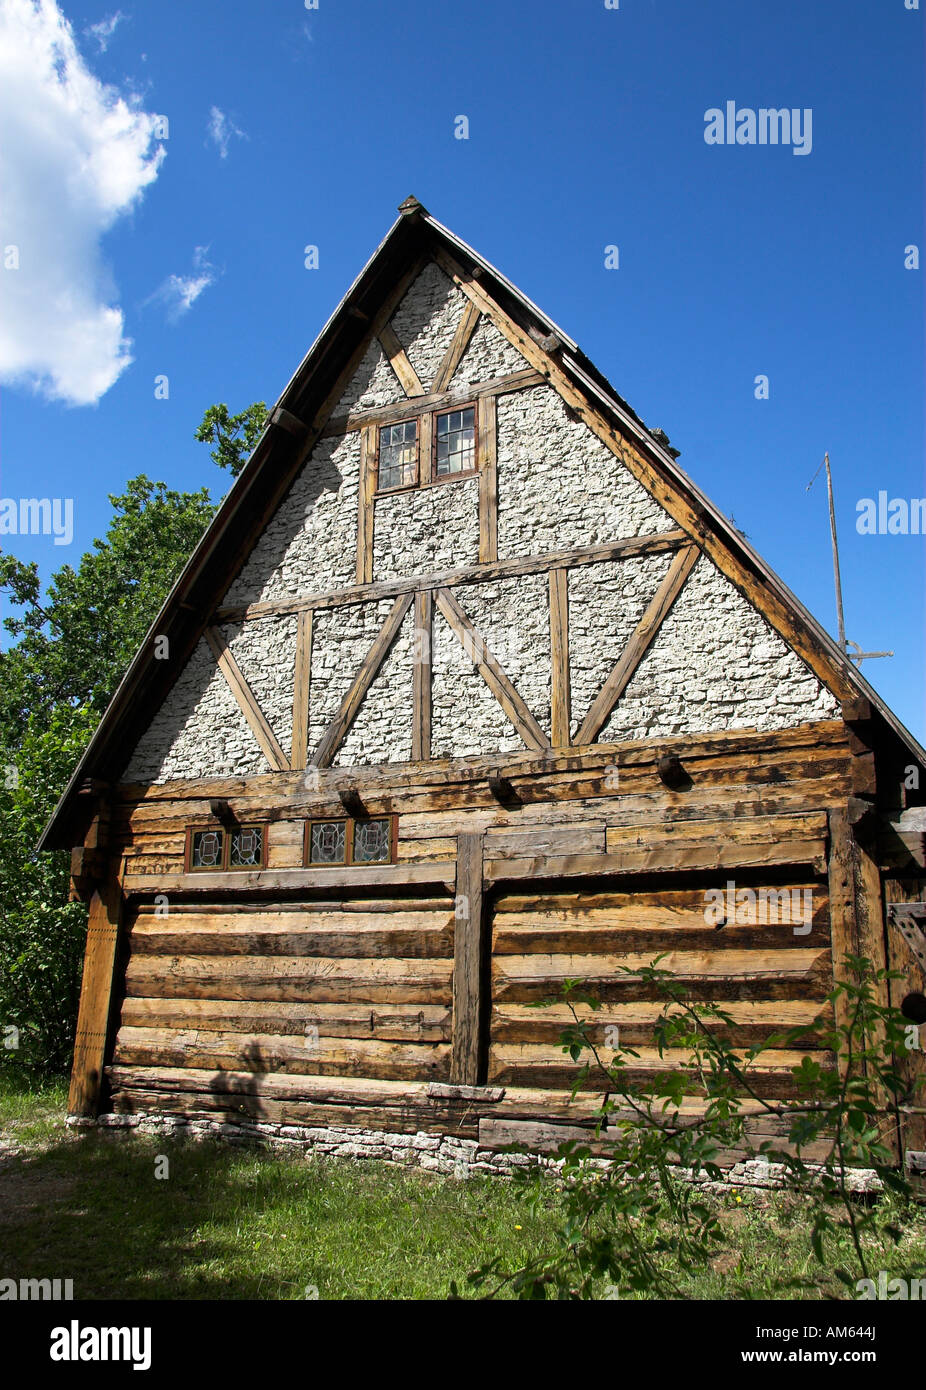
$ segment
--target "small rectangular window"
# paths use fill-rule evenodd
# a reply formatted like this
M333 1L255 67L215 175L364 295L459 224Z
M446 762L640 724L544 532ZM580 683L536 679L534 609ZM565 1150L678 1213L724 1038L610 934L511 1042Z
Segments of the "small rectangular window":
M392 857L392 823L390 818L384 819L355 822L353 840L353 863L366 863L389 862Z
M231 835L229 864L231 868L246 867L263 867L263 845L264 841L263 828L256 826L238 827Z
M234 825L223 828L214 826L190 827L187 832L187 866L189 871L259 869L264 867L266 858L266 825Z
M220 829L206 829L192 832L190 864L191 869L209 869L222 867L224 844L224 831Z
M435 439L435 478L473 470L475 466L475 407L471 406L436 416Z
M418 420L414 419L394 425L381 427L379 440L378 489L382 491L416 485L418 478Z
M342 864L347 862L347 821L338 821L316 822L311 824L309 840L309 862L317 864Z
M397 817L391 816L360 820L338 819L307 822L305 838L305 862L310 865L368 865L394 862L396 850Z

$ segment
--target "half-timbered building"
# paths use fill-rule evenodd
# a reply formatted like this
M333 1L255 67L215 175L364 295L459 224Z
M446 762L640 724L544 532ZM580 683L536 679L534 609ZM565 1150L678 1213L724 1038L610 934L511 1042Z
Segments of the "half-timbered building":
M915 1016L924 992L923 751L831 639L678 465L664 435L651 432L567 335L485 260L410 200L271 410L266 429L137 654L43 837L43 848L70 847L74 893L89 900L89 926L70 1100L72 1114L170 1115L340 1138L365 1152L490 1161L513 1142L541 1150L586 1131L595 1096L569 1096L575 1068L558 1043L566 1008L531 1009L573 977L600 993L599 1042L633 1046L639 1076L664 1065L652 1043L658 1000L633 970L660 955L696 998L724 1004L742 1046L820 1018L843 955L854 952L903 972L890 996ZM800 1048L766 1052L756 1082L770 1096L788 1096ZM924 1117L912 1094L893 1133L899 1152L925 1150ZM805 1051L834 1066L809 1034Z

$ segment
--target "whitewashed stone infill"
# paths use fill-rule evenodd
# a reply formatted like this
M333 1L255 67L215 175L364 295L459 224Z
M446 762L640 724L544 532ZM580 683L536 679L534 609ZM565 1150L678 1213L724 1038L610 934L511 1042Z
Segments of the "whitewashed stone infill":
M162 782L178 778L257 776L271 770L205 639L201 639L164 703L135 747L123 780ZM222 632L235 659L250 684L284 752L291 750L292 708L296 631L296 619L289 616L223 627Z
M413 667L414 611L413 607L406 616L393 646L387 656L379 675L372 685L334 761L337 766L366 766L380 763L410 761L412 751ZM313 734L321 724L313 720ZM384 606L387 613L392 605L388 603Z
M373 578L377 582L404 575L428 573L476 565L479 557L478 478L469 477L435 484L414 490L376 497L374 513Z
M422 384L428 389L452 340L467 303L466 298L439 266L432 262L425 266L406 293L391 320L392 326Z
M503 559L559 549L603 544L613 540L675 529L675 523L615 456L583 423L569 419L564 402L552 388L544 386L501 396L498 402L498 558Z
M463 392L467 386L490 380L499 376L514 374L529 367L529 363L504 337L490 320L482 317L478 322L465 352L450 382L450 390Z
M796 727L802 723L839 717L839 702L707 557L702 556L600 735L601 742L617 742L648 737L749 728L767 731Z
M350 585L355 582L357 516L360 458L360 435L355 431L339 438L323 439L316 445L287 495L262 534L241 571L231 583L222 601L228 607L292 597L311 592Z

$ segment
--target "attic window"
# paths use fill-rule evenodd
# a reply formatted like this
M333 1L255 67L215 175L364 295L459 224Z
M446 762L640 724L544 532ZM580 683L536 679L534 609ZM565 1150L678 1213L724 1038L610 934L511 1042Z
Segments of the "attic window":
M359 820L341 819L308 822L306 828L305 862L314 866L388 863L395 861L397 820L395 816Z
M435 477L444 477L452 474L472 471L475 467L475 407L469 407L437 415L435 423L435 452L434 471Z
M382 491L414 486L418 477L418 420L414 419L381 428L380 434L378 488Z

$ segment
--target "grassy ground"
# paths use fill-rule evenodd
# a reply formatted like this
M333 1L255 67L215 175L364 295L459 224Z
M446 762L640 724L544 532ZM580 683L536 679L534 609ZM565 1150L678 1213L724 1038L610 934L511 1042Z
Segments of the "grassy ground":
M66 1088L61 1084L29 1092L0 1079L0 1277L73 1279L75 1298L302 1299L314 1287L322 1299L425 1299L446 1297L452 1279L464 1287L466 1273L497 1254L510 1269L553 1243L558 1203L552 1185L541 1212L531 1216L513 1184L486 1177L459 1181L375 1163L273 1156L206 1142L195 1143L70 1131L63 1124ZM710 1269L681 1279L688 1298L780 1297L779 1280L814 1275L807 1206L780 1194L750 1191L715 1199L731 1240ZM884 1234L870 1248L872 1268L890 1274L926 1275L926 1227L922 1211L900 1213L905 1236L898 1247ZM831 1278L815 1296L846 1296ZM168 1160L168 1177L157 1178L160 1157Z

